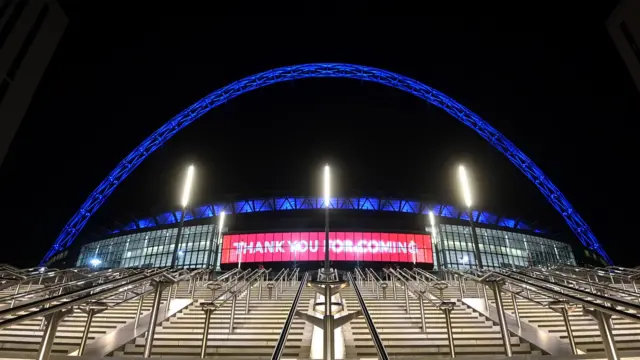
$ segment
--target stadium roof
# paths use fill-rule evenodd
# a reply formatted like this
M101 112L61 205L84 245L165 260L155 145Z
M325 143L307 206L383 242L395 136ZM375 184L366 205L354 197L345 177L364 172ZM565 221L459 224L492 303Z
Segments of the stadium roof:
M185 213L185 221L204 219L219 215L223 211L228 214L241 214L262 212L324 209L324 197L273 197L202 205L193 207ZM330 201L330 208L337 210L380 211L420 214L427 214L431 210L437 216L462 220L469 220L468 213L452 205L430 203L413 200L407 200L388 198L366 197L332 197ZM134 220L127 224L111 230L111 234L169 225L180 222L182 209L163 213L158 215ZM476 223L485 224L511 229L517 229L540 233L545 232L517 218L504 217L483 211L473 210L473 218Z

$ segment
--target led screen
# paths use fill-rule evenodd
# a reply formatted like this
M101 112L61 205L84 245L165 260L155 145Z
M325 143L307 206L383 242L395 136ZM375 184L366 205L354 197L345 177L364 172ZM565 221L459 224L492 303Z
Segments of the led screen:
M224 235L221 264L236 263L240 260L243 263L291 261L324 261L325 244L325 232L281 232L279 233L261 233ZM420 234L355 232L330 232L330 259L336 261L356 261L433 263L431 241L430 235Z

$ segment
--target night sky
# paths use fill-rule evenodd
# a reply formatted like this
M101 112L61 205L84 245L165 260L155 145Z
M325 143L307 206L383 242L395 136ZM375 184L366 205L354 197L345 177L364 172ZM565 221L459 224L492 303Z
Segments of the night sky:
M537 163L585 219L616 264L637 265L631 233L623 227L636 218L624 207L636 178L623 176L634 167L631 158L634 134L629 130L640 114L639 95L603 24L616 2L582 9L580 15L563 10L529 9L530 19L507 17L495 12L399 19L328 18L236 19L209 17L206 11L146 15L62 2L71 21L0 170L0 204L4 225L0 261L24 267L37 264L65 224L99 182L138 144L177 113L205 95L242 77L279 66L313 62L344 62L374 66L412 77L449 95L493 125ZM178 207L183 170L192 162L197 168L193 203L276 195L320 195L321 164L331 162L335 176L335 192L339 195L365 195L431 199L442 202L461 204L456 179L456 165L465 162L472 176L477 208L533 221L566 237L573 237L569 228L537 189L506 158L468 128L438 108L400 91L375 84L343 79L312 79L274 85L242 96L215 109L182 131L146 160L112 195L85 228L84 236L116 221L129 223L132 215L142 217Z

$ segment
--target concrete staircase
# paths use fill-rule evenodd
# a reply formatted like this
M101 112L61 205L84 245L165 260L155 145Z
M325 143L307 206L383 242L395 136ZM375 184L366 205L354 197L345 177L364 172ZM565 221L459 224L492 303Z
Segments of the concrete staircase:
M546 307L526 299L518 298L517 302L520 319L561 338L568 343L568 336L562 315ZM584 314L581 307L577 307L569 316L575 342L578 349L588 353L605 353L597 324L591 316ZM616 345L618 351L635 351L640 350L640 324L626 319L613 316L612 320ZM504 309L508 313L513 314L513 304L511 297L503 294ZM544 304L553 299L531 292L531 299ZM491 303L495 305L493 294L488 291L488 297ZM637 298L627 298L633 302L638 302Z
M43 331L41 327L43 323L42 318L35 318L0 330L0 358L12 357L35 358L42 338ZM120 304L94 316L90 330L88 342L113 331L125 324L135 320L139 300L137 298ZM69 354L79 348L87 316L82 312L76 309L73 313L61 321L57 331L52 349L52 354ZM154 297L152 293L145 296L142 309L143 314L150 310ZM180 286L176 296L186 298L190 296L188 292L188 282L183 282ZM115 305L123 301L123 297L119 296L116 298L103 301L111 306ZM212 293L206 289L202 289L195 295L205 297ZM12 294L16 292L14 288L3 291ZM168 291L164 290L163 301L168 298Z
M420 357L436 355L449 356L449 346L444 313L428 302L424 302L427 331L423 333L421 326L419 301L409 294L410 314L405 311L405 290L397 284L397 296L394 300L391 285L387 292L387 299L378 299L367 285L360 288L369 311L389 355L397 357L409 356ZM499 326L460 302L458 300L452 314L452 320L456 355L505 355ZM344 327L347 356L360 357L360 356L375 357L376 352L363 317L351 322L349 327ZM533 349L529 343L524 342L516 336L511 336L511 342L514 354L540 354L539 350ZM349 311L360 309L352 287L340 291ZM444 298L451 299L459 297L456 287L444 290Z
M245 359L249 360L270 359L299 284L294 282L286 285L283 292L269 299L266 283L263 283L262 300L258 299L257 283L252 287L249 313L245 313L246 292L238 296L233 331L229 330L231 300L213 313L208 339L207 358L235 360ZM422 332L419 301L409 294L410 313L405 310L405 289L397 282L395 296L390 281L386 299L378 298L368 285L359 287L388 354L395 359L416 359L431 356L449 357L449 346L444 314L428 301L424 302L427 330ZM499 325L461 302L459 286L454 282L441 293L433 288L432 293L457 303L450 317L452 318L456 356L503 357L504 351ZM211 300L211 290L198 286L194 303L158 325L154 339L152 357L199 357L205 316L200 304ZM42 319L38 318L0 330L0 358L35 358L42 336ZM345 351L344 359L376 359L377 355L364 319L360 317L341 328ZM527 300L517 300L521 319L566 341L567 335L562 316L545 307ZM113 331L135 319L138 303L138 298L118 305L94 317L89 336L89 342ZM284 351L283 359L309 359L320 330L298 318L294 319ZM87 316L77 310L61 322L56 335L52 351L52 355L66 355L78 350ZM597 355L604 352L596 322L579 310L571 313L572 330L579 349ZM625 319L613 318L614 334L618 351L640 350L640 325ZM144 337L140 336L110 354L115 357L142 357L145 343ZM510 339L514 355L542 357L542 351L513 334ZM358 310L359 306L353 288L347 287L340 292L347 313ZM297 309L305 312L313 312L314 290L308 286L304 289ZM482 290L469 280L465 285L465 297L483 297ZM176 298L190 298L189 286L186 280L177 287ZM143 313L149 312L154 296L150 294L144 298ZM513 306L510 296L503 295L505 310L513 314ZM0 290L0 297L14 295L15 288ZM551 299L531 293L535 300L545 303ZM122 296L105 302L114 305L123 301ZM487 289L488 299L493 302L493 293ZM0 302L0 308L9 306L9 302ZM165 290L162 298L166 301L169 291Z
M236 304L233 331L229 330L231 310L231 299L211 315L211 321L207 347L207 357L225 359L251 359L270 358L282 330L296 292L300 282L284 285L284 290L275 300L275 293L269 300L267 288L263 287L262 300L258 300L258 289L256 284L252 289L249 313L245 313L246 292L240 295ZM153 344L152 357L180 356L199 357L201 348L205 315L199 304L204 301L210 301L211 295L199 299L175 316L168 319L157 327ZM303 320L295 318L293 322L284 351L284 357L301 358L309 358L311 329ZM145 342L140 336L120 350L115 352L113 356L142 356ZM305 287L297 309L307 312L315 292L309 287Z

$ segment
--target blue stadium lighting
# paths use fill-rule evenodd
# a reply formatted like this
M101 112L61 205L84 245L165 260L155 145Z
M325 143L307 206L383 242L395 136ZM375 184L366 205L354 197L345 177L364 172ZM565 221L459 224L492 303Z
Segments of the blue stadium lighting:
M41 262L43 265L56 254L70 246L83 228L88 220L110 196L120 183L150 155L178 132L214 108L245 93L276 83L309 78L346 78L377 83L401 90L420 98L440 108L473 130L508 158L526 177L530 179L548 201L564 218L568 225L582 244L599 253L611 265L611 260L589 227L565 197L536 164L508 139L476 114L446 95L416 80L388 71L367 66L337 63L314 63L277 68L243 78L209 94L178 114L149 136L115 167L90 195L61 231L54 243ZM287 201L289 209L294 209L294 205ZM226 212L232 209L219 209ZM380 208L372 204L373 209Z

